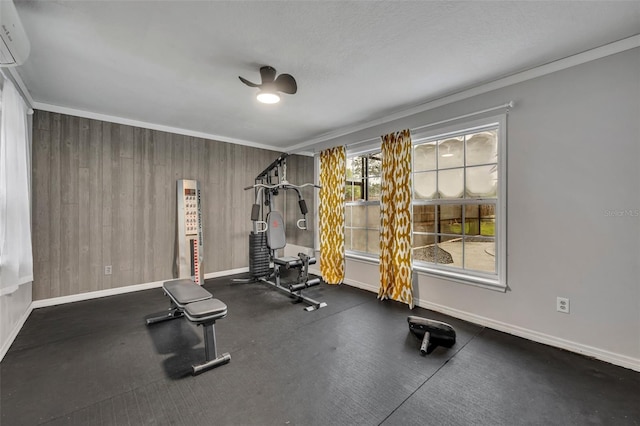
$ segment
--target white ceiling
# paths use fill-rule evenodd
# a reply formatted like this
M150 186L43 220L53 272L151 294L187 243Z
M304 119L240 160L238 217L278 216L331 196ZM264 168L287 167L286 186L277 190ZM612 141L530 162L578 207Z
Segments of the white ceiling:
M39 109L64 110L115 117L202 134L211 138L284 150L342 129L346 129L429 101L635 35L640 32L640 1L405 1L359 2L351 1L106 1L14 0L31 44L31 56L17 71ZM298 94L284 95L279 105L260 105L255 98L256 90L239 82L238 75L259 83L259 66L268 65L297 78Z

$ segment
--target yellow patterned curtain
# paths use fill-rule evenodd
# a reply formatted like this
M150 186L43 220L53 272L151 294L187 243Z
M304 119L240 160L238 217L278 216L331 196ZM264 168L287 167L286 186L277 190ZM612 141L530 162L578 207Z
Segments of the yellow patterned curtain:
M408 304L413 309L411 257L411 162L412 143L409 129L403 131L382 136L382 168L380 250L380 286L378 294L379 299L383 300L388 298Z
M321 240L320 244L321 260L321 272L323 280L329 284L339 284L343 282L345 274L345 235L344 231L345 221L345 196L346 162L346 150L344 146L323 150L320 155L320 182L321 186L320 193L320 224Z

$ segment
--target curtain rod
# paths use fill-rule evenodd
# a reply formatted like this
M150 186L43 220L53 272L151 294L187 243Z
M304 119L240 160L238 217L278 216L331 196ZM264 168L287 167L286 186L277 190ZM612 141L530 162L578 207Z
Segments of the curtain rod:
M411 131L415 131L420 130L442 124L473 116L482 114L500 109L507 108L507 112L514 106L514 102L510 100L510 102L497 106L474 112L443 120L425 125L410 129Z
M507 103L478 111L454 117L436 122L421 126L409 129L412 132L416 131L446 123L474 116L497 110L506 108L507 112L514 107L514 101L509 101ZM380 139L380 137L375 137L356 142L346 145L347 148L352 148L375 141Z

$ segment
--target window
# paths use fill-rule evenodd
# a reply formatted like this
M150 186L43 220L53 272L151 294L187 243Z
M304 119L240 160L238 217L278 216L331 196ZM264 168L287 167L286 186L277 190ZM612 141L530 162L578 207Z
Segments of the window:
M506 288L506 141L506 114L420 132L412 132L413 149L412 158L412 237L414 270L502 291ZM365 257L375 261L379 255L381 174L382 161L379 146L368 145L367 150L348 154L346 167L345 244L347 255L351 257Z
M369 256L377 256L379 252L380 202L381 184L381 156L380 151L347 158L346 167L346 183L345 192L346 196L345 215L345 250L353 254L363 254Z
M414 144L413 161L413 213L413 254L414 268L488 285L504 288L504 271L500 271L504 263L500 257L504 249L504 218L500 216L504 197L503 170L501 131L504 127L501 119L497 121L486 120L482 125L467 126L445 133L412 135Z

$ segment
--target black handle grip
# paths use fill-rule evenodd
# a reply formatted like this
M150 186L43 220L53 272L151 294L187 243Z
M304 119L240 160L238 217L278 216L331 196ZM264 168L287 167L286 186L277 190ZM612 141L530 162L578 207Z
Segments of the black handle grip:
M427 350L429 343L430 338L430 334L427 330L427 332L425 332L422 342L420 350L422 355L426 355L427 354Z
M308 213L308 209L305 200L301 199L300 201L299 199L300 212L301 210L302 215L306 215Z
M259 220L260 212L260 205L258 204L253 204L252 206L251 215L251 219L252 221L256 221Z

